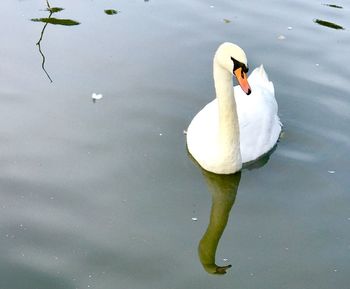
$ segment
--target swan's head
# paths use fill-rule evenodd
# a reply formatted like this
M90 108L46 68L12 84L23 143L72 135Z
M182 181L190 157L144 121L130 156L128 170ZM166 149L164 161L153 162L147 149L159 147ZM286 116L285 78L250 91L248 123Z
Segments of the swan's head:
M246 55L242 48L232 43L226 42L221 44L217 50L214 59L215 62L228 71L233 75L234 75L243 91L248 95L251 93L251 89L247 79L247 74L248 70L247 59Z

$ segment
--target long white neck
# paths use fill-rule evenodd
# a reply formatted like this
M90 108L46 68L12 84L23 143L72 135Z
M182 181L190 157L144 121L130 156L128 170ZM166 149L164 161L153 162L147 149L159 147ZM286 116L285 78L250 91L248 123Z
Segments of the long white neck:
M227 162L229 163L238 170L241 169L242 165L240 149L240 142L239 125L235 99L234 96L234 90L232 80L232 74L218 64L214 57L213 70L214 78L217 101L218 101L219 117L219 146L223 154L227 155Z

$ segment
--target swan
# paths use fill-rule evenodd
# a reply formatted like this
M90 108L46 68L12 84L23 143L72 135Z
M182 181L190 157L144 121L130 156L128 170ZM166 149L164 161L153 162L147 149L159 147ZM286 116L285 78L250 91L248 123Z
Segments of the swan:
M248 68L246 55L242 48L232 43L226 42L218 47L213 60L213 70L216 98L205 106L192 120L187 130L187 147L189 152L204 170L218 174L231 174L241 170L243 163L252 162L268 152L274 147L280 136L282 125L278 116L278 108L274 93L273 83L269 80L263 66L257 68L247 77ZM233 87L232 76L236 78L239 85Z

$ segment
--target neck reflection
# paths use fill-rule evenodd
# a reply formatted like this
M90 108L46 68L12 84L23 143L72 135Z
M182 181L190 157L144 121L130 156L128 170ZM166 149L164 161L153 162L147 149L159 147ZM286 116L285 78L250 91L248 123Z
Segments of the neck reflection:
M212 205L209 223L207 229L199 243L198 252L200 261L206 271L211 274L225 274L227 269L231 268L231 265L222 266L216 265L216 252L218 244L228 222L230 212L235 200L241 176L241 172L231 175L218 175L202 170L204 176L212 196Z

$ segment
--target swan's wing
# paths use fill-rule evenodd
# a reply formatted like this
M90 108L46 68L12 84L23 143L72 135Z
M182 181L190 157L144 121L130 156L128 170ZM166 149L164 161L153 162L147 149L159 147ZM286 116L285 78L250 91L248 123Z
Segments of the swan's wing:
M243 162L253 161L273 148L278 139L281 129L281 124L277 114L278 108L274 93L274 87L272 82L268 80L268 77L262 65L261 67L255 69L249 77L248 80L252 89L252 93L248 95L245 94L240 87L236 86L235 89L235 96L240 128L240 141L241 153Z
M250 75L249 74L248 80L250 84L253 83L255 87L255 85L260 86L267 90L274 99L274 94L275 94L274 90L274 86L272 82L270 81L269 80L268 76L262 64L260 66L254 69Z

